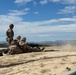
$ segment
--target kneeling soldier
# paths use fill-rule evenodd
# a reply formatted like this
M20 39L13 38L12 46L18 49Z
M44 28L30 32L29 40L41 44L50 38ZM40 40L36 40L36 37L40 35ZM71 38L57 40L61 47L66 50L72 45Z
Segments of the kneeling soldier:
M8 53L9 54L11 55L16 54L20 54L24 52L17 46L17 41L15 40L14 39L11 43L11 44L9 48L10 49Z

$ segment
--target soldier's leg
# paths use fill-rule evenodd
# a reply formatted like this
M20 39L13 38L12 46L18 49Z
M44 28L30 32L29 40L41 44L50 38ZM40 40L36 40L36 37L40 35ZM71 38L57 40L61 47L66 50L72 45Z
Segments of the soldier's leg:
M19 48L17 48L15 52L17 53L15 54L20 54L24 52Z
M7 54L10 55L16 54L15 53L13 50L9 50Z
M3 54L4 53L0 52L0 56L3 56Z
M11 39L9 37L7 42L9 43L10 46L11 42Z
M40 52L44 50L45 48L44 47L41 49L34 47L36 48L31 49L35 52Z

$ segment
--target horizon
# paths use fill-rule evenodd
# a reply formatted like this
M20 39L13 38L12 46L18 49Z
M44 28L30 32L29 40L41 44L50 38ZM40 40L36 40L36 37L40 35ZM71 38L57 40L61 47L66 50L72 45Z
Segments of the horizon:
M61 42L72 43L76 42L76 40L55 40L53 41L44 41L36 42L32 41L28 42L27 40L27 43L46 43L57 42ZM9 44L8 43L7 41L6 41L1 41L0 44L5 43Z
M0 5L0 11L1 9L0 14L0 42L5 41L6 41L6 31L9 27L9 26L12 22L14 25L14 29L13 29L15 34L14 38L15 40L16 36L21 35L21 37L25 37L27 38L27 42L36 42L49 41L64 40L62 41L67 40L76 40L76 0L11 0L5 1L7 0L1 0Z

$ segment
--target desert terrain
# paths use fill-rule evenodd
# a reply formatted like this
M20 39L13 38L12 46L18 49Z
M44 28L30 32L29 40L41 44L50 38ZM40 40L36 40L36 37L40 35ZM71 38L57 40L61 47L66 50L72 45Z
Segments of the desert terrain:
M53 46L45 47L45 48L44 52L36 52L28 53L20 54L12 55L8 55L0 56L0 75L61 75L65 72L67 72L75 68L76 68L76 46L72 46L69 44L68 44L64 46Z

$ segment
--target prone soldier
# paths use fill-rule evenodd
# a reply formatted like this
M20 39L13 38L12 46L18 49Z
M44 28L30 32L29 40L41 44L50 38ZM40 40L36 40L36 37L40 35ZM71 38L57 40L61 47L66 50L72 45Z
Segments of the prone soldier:
M19 44L20 45L22 50L23 50L24 53L29 52L39 52L44 50L45 48L44 47L41 49L36 47L34 48L30 47L32 46L28 46L27 42L26 44L26 38L24 36Z

